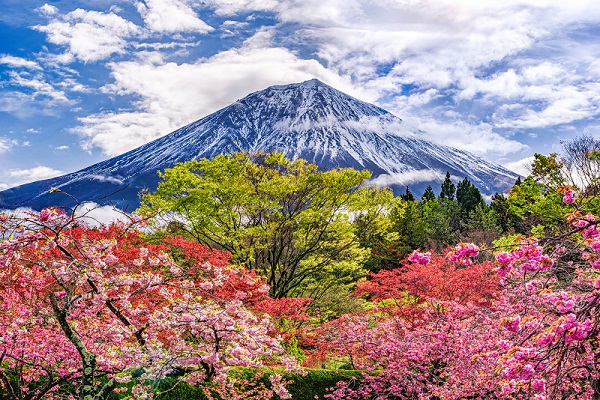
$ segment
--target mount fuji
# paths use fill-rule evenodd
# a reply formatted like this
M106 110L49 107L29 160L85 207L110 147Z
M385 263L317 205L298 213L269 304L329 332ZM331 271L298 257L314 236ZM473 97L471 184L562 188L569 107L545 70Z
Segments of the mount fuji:
M54 178L22 185L0 192L0 208L30 207L37 210L51 205L70 206L75 204L71 197L49 192L53 186L81 201L92 201L102 204L111 204L129 212L140 204L139 193L144 190L154 190L160 180L156 171L171 167L174 163L239 151L282 151L291 159L303 158L319 165L321 169L348 167L371 170L372 174L371 184L392 187L397 194L409 187L414 194L420 195L428 184L437 190L447 171L456 180L466 177L486 195L504 191L513 184L518 175L497 164L488 162L470 153L427 141L425 132L411 131L405 127L401 119L379 107L356 99L315 79L306 82L272 87L251 94L218 111L143 146L73 173Z

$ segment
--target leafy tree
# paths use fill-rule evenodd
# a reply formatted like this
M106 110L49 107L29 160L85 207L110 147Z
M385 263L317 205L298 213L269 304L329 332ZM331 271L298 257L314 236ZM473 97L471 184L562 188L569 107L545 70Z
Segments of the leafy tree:
M565 185L566 183L564 172L564 164L560 159L558 154L554 153L547 156L536 153L532 165L531 177L538 183L545 185L549 189L555 190Z
M456 187L452 181L451 181L449 172L447 172L445 178L444 182L442 183L441 190L439 197L443 199L454 200L455 197Z
M423 201L432 201L436 199L435 193L433 191L432 187L429 185L428 185L421 199Z
M401 289L426 295L437 288L431 282L439 282L442 289L446 283L444 278L436 277L436 270L426 269L430 263L436 264L435 255L414 252L409 259L416 262L403 278L404 271L385 271L373 276L373 282L360 283L379 302L373 312L361 315L345 316L324 327L322 337L332 356L344 356L351 360L353 366L364 370L363 379L357 383L339 383L333 393L333 399L388 398L511 399L515 398L590 399L600 398L600 380L598 373L600 322L600 277L600 234L596 216L588 212L587 201L581 202L581 196L564 196L565 203L573 205L575 211L568 213L566 220L571 229L560 235L541 239L520 237L506 249L496 254L497 290L485 303L478 305L433 299L423 302L422 297L417 297L419 307L414 307L415 298L402 294ZM456 262L456 271L466 264L463 271L468 272L473 258L478 255L478 248L471 244L459 243L442 262ZM564 270L571 271L571 279L559 279ZM393 295L393 304L387 297Z
M431 299L446 301L456 301L462 304L472 303L481 305L490 303L494 296L500 289L498 276L492 273L494 267L492 263L488 261L467 266L459 265L445 257L434 253L427 264L410 263L405 259L401 266L392 270L387 270L369 274L368 280L361 281L355 290L355 294L359 296L366 296L373 301L383 301L387 299L403 299L405 292L412 296L421 303Z
M511 209L508 200L508 198L501 194L496 193L492 196L492 200L490 204L490 209L494 211L495 213L497 225L501 228L502 232L506 233L515 228L518 221L517 217Z
M304 296L317 299L329 290L341 290L365 274L363 266L369 254L369 249L362 248L351 224L351 212L356 211L363 212L371 206L367 193L377 189L365 189L360 186L370 175L367 171L348 169L321 171L314 165L302 160L290 161L280 153L261 153L257 154L238 153L183 163L164 171L156 192L144 195L143 204L139 212L145 215L156 209L165 210L161 217L167 223L178 222L177 228L191 238L210 247L230 251L233 263L243 264L267 279L272 297Z
M465 225L466 231L464 232L462 240L475 243L481 246L487 246L489 245L500 236L501 228L498 223L498 217L496 213L492 208L488 207L484 204L478 204L476 208L469 213L468 219Z
M513 186L517 186L521 184L522 183L521 176L518 176Z
M355 232L361 247L370 250L370 255L368 259L365 263L365 268L370 271L376 271L397 266L401 256L396 247L398 237L398 233L394 228L390 210L394 208L399 199L394 197L389 189L365 192L372 197L365 203L378 204L378 206L372 206L361 211L354 219L353 224L355 228Z
M530 176L523 180L521 184L512 188L510 192L507 200L510 207L510 213L514 215L519 221L516 232L530 234L532 228L537 227L545 229L547 234L557 233L560 228L563 227L562 220L566 211L565 206L562 202L562 196L555 191L551 190L546 186L540 183L535 182L534 178Z

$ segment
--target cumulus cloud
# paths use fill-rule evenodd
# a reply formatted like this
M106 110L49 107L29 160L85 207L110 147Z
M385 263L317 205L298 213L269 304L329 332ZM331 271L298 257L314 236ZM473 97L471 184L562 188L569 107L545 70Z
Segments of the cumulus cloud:
M98 226L112 223L120 221L123 222L131 221L130 215L117 208L110 206L101 206L93 202L84 202L77 206L74 211L74 215L91 226Z
M137 2L136 6L138 11L143 18L147 28L156 32L172 33L193 31L201 33L207 33L215 29L197 17L199 16L186 1L178 0L146 0L142 2Z
M33 97L46 96L54 102L61 103L68 103L70 102L65 93L61 90L57 90L54 86L47 82L42 80L38 77L34 78L30 78L15 71L9 72L10 80L9 82L13 85L31 89L33 90Z
M528 176L531 172L531 166L534 160L534 156L530 156L510 163L504 164L506 168L524 177Z
M251 92L275 84L286 84L316 77L360 99L387 106L429 140L491 158L527 152L529 148L515 139L519 131L587 121L598 116L600 108L600 68L597 43L578 34L587 22L598 23L600 9L583 0L560 2L549 0L509 0L498 2L439 0L380 1L356 0L206 0L133 0L142 22L135 24L119 6L107 12L75 10L62 16L57 8L46 4L38 10L50 21L35 28L47 34L48 42L66 47L66 53L54 57L54 62L106 62L113 81L102 88L107 96L128 96L130 104L122 109L96 111L79 119L80 125L72 130L81 136L84 149L100 148L106 156L116 155L161 136L233 102ZM50 89L41 78L19 75L22 84L56 102L61 92L89 93L89 88L71 79ZM28 100L15 93L0 99L0 109L23 113L19 106ZM253 21L257 15L272 18L278 23L259 30ZM204 35L219 35L227 47L213 48L213 41L205 48ZM243 34L246 29L259 31L241 45L230 37ZM9 60L13 63L36 70L28 59ZM212 9L211 19L200 19L200 11ZM133 58L125 54L129 49L137 50Z
M34 70L42 70L41 66L37 62L25 59L25 58L8 55L2 55L0 58L0 64L8 65L13 68L24 68Z
M20 169L12 169L4 172L1 179L2 183L0 187L2 190L30 182L52 178L64 174L64 172L47 166L37 166L32 168Z
M428 140L438 144L449 146L464 150L480 156L503 156L509 154L521 152L528 149L528 146L518 141L507 138L495 132L490 124L486 123L479 123L473 124L460 120L441 121L441 120L421 118L405 118L406 126L420 132L420 138Z
M47 40L51 43L66 46L68 54L84 62L91 62L105 59L114 54L124 53L127 46L127 39L139 33L140 29L137 25L111 12L107 13L77 9L65 15L60 15L52 5L42 10L51 19L47 25L38 25L33 28L47 34Z

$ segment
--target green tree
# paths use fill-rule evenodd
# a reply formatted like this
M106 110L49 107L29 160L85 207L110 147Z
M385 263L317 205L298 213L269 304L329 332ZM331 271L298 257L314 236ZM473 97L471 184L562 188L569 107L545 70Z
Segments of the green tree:
M452 181L451 181L449 172L447 172L445 178L445 179L441 186L441 191L439 197L443 199L454 200L455 196L456 187Z
M370 206L366 192L374 190L360 187L369 176L370 172L351 169L319 171L317 166L302 160L290 161L280 153L262 153L256 154L238 153L182 163L164 171L156 192L144 195L139 212L144 215L152 214L156 210L162 210L161 222L208 246L229 251L232 255L232 262L245 265L267 279L272 297L303 296L317 298L329 290L346 288L366 273L362 266L369 255L369 250L361 247L350 218L355 210L364 210Z
M401 255L397 248L398 232L395 231L390 211L395 205L395 203L402 201L398 198L394 198L392 192L387 189L374 190L365 193L371 197L367 201L363 201L363 204L371 204L371 206L362 210L354 219L353 224L361 247L370 250L370 255L368 259L365 263L365 268L370 271L378 271L382 269L388 269L396 267L401 259Z
M424 223L421 203L416 201L409 201L401 200L396 204L391 213L391 217L394 231L398 234L397 248L402 255L407 255L415 249L423 248L426 243L425 223Z
M423 201L432 201L436 199L435 193L430 185L428 185L421 199Z
M508 232L511 230L515 229L518 222L518 218L517 217L511 208L507 198L503 194L496 193L492 196L492 200L489 208L495 212L497 225L501 228L502 232ZM521 183L519 180L519 186Z
M460 220L460 209L456 200L451 200L447 198L439 198L432 202L425 202L423 205L423 215L424 229L426 240L426 246L438 252L442 252L448 246L455 243L457 238L457 234L461 225Z
M485 203L483 199L479 190L471 183L469 179L465 177L457 186L456 193L456 198L461 209L464 222L468 221L468 217L471 212L479 205L485 206Z
M498 239L502 231L501 227L498 223L498 216L494 210L484 204L478 204L469 214L468 221L465 223L466 231L463 235L462 241L476 243L482 246L489 246L494 240Z
M402 199L406 201L414 201L416 200L413 194L410 190L408 186L406 186L406 190L404 195L403 193L400 197Z
M510 207L510 213L514 215L518 222L516 229L518 233L530 234L533 228L546 230L546 234L558 233L559 228L563 226L563 217L566 211L561 196L554 191L548 189L546 185L536 182L532 176L529 176L523 180L521 184L512 188L508 197L508 203Z

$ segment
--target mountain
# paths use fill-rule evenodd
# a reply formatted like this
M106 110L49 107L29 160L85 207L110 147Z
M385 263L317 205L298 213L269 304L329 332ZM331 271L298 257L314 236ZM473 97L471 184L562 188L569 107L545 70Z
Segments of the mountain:
M81 201L94 201L100 204L110 203L122 209L133 210L139 205L139 191L154 190L159 180L157 172L182 161L239 151L280 150L292 159L303 158L318 164L320 168L349 167L370 170L373 174L372 184L391 185L397 193L403 192L407 184L416 195L420 195L429 183L437 190L447 171L457 180L466 177L486 195L503 191L514 183L517 175L499 165L488 162L467 152L425 141L426 132L410 132L398 117L379 107L356 99L315 79L300 83L271 87L251 94L216 112L141 147L73 173L16 187L0 192L0 208L28 207L39 209L51 205L73 205L73 199L60 193L49 193L50 188L55 187Z

